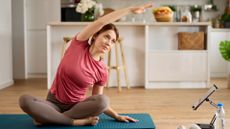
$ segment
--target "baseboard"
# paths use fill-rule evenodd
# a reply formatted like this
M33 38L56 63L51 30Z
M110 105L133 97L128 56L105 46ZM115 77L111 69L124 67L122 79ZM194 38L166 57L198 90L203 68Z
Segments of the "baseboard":
M47 78L47 73L28 73L27 76L29 78Z
M218 78L227 77L228 74L226 72L224 73L216 73L212 72L210 75L211 78Z
M184 89L188 88L186 89L201 88L207 88L207 83L205 82L150 82L144 86L146 87L144 88L149 89L172 89L170 88L177 89L184 88Z
M134 88L144 87L144 84L140 85L130 85L130 89L132 86L133 88L136 87ZM107 87L111 88L115 88L119 86L115 85L110 85ZM124 85L121 85L122 88L126 88L128 86Z
M2 83L0 83L0 90L10 86L14 84L14 81L12 80L7 81Z

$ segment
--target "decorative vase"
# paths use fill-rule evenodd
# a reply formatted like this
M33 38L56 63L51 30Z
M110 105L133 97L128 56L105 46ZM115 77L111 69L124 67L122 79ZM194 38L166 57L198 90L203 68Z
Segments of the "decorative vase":
M92 10L90 10L85 13L81 15L81 21L86 22L94 21L95 18L94 13Z

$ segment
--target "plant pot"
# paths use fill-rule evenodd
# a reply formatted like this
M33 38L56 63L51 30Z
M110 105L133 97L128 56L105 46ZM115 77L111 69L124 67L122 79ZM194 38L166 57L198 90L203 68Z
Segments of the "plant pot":
M230 28L230 22L224 22L224 28Z

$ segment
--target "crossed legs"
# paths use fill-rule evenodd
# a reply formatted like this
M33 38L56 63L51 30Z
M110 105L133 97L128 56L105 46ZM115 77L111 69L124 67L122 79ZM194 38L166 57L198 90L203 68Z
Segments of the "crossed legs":
M19 104L22 110L31 116L37 123L44 124L50 124L71 125L94 125L98 122L99 118L97 116L102 113L107 109L109 102L108 98L106 96L102 95L95 95L90 97L83 101L76 104L70 109L62 113L60 108L54 104L48 101L40 99L37 98L29 95L22 95L19 99Z

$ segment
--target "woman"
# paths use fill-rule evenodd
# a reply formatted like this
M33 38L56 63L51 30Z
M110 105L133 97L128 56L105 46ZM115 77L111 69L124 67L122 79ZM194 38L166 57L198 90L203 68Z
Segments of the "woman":
M108 77L108 73L105 65L102 60L103 55L111 49L111 48L116 42L119 37L118 31L115 26L111 23L130 13L131 12L137 14L144 12L146 8L152 7L151 3L139 6L126 8L115 11L100 18L87 26L72 39L71 43L69 43L63 58L60 63L52 86L47 96L47 100L42 100L29 95L24 95L20 97L19 102L21 109L32 117L36 125L52 124L71 125L77 126L82 125L96 125L99 119L97 115L104 113L112 117L118 121L129 122L136 122L137 120L127 116L122 116L116 113L109 105L108 98L103 93L103 89L106 83ZM85 94L88 87L93 87L91 96L86 99ZM87 44L91 37L91 45Z

